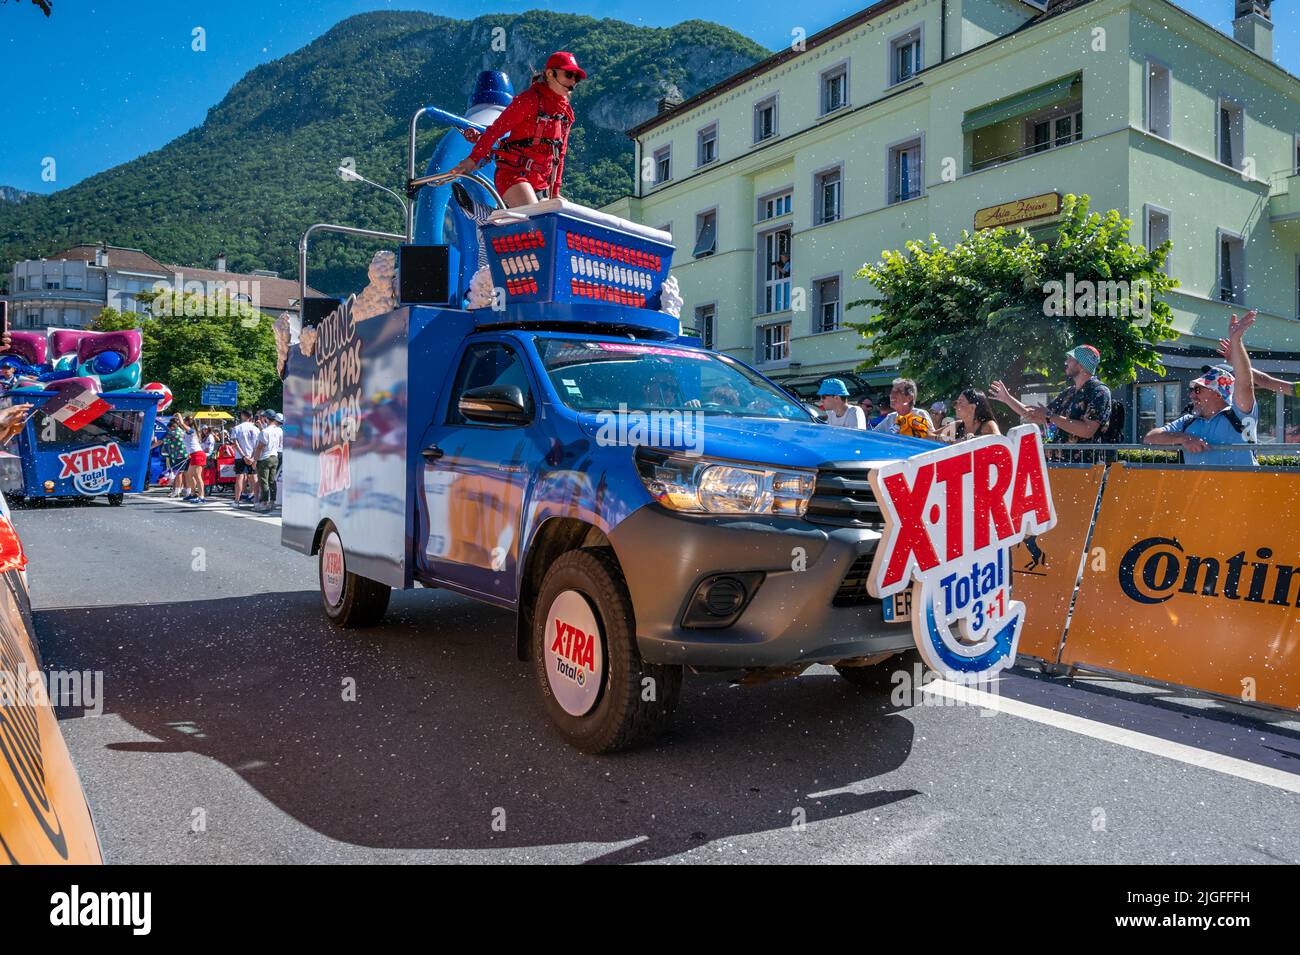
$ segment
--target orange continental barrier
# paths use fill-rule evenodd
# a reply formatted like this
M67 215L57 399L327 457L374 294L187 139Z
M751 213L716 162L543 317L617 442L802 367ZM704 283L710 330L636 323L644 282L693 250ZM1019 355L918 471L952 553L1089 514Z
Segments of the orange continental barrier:
M1061 658L1063 664L1120 672L1236 698L1300 709L1300 492L1300 475L1282 472L1135 468L1111 465L1087 563Z
M1077 581L1081 554L1086 543L1105 467L1100 463L1086 467L1049 467L1049 480L1059 522L1051 531L1016 546L1012 552L1013 592L1016 599L1024 601L1028 609L1018 648L1019 653L1051 662L1057 661L1071 597Z
M21 547L6 516L0 516L0 864L98 863L103 860L85 797L44 688L33 642ZM0 515L6 514L0 501Z

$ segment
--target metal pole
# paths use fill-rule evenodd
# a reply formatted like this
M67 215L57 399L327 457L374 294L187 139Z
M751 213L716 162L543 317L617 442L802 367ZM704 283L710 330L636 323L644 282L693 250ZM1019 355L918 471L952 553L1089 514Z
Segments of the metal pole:
M300 240L298 249L299 257L300 287L299 309L301 321L307 299L307 266L310 235L317 231L326 231L362 237L382 239L402 243L406 241L406 237L398 234L327 223L315 223L306 230Z

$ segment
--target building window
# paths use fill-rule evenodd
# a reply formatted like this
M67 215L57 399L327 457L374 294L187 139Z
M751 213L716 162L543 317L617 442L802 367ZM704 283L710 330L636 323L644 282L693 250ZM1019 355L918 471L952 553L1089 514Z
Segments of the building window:
M17 291L26 291L26 280L25 276L19 276L17 279Z
M715 320L716 314L716 306L713 303L697 306L695 310L695 327L701 339L704 348L709 349L715 348L716 338Z
M82 276L77 274L70 274L65 277L65 287L70 290L82 290L84 284Z
M789 228L766 233L762 238L760 253L762 257L761 270L763 277L762 313L770 313L787 310L790 306L790 297L792 262L791 257L791 234Z
M1169 68L1149 61L1147 65L1146 118L1148 131L1165 139L1171 139L1171 78Z
M1244 261L1245 247L1244 238L1235 234L1220 230L1218 234L1218 261L1217 265L1218 285L1218 296L1221 301L1236 304L1245 304L1245 265Z
M711 255L716 251L717 241L717 213L715 209L696 215L696 241L693 253L694 257L699 258Z
M761 326L759 330L758 359L760 363L770 363L787 361L789 357L790 323L786 322Z
M847 64L841 64L821 74L821 105L820 110L822 115L830 113L847 105Z
M757 103L754 108L754 142L758 143L777 136L777 99L775 95Z
M1154 250L1171 238L1170 212L1148 205L1145 209L1145 244L1148 250ZM1172 274L1170 265L1172 253L1166 257L1164 270L1166 274Z
M892 204L919 197L921 192L922 157L920 140L916 140L894 147L889 150L889 185L888 202Z
M814 295L816 308L814 332L826 332L835 331L840 328L840 280L838 276L814 281Z
M758 204L758 221L764 221L790 214L792 206L792 192L788 191L761 198Z
M665 146L660 148L653 153L654 173L654 185L662 184L671 178L671 146Z
M1139 440L1152 429L1164 426L1182 415L1181 386L1178 381L1163 381L1149 384L1140 384L1136 386L1137 398L1136 439Z
M717 125L713 124L697 132L697 166L704 166L713 162L718 158L717 151Z
M897 84L910 79L922 69L921 31L919 27L893 40L890 45L890 62L891 66L890 85Z
M1219 161L1225 165L1235 168L1241 168L1244 156L1244 111L1241 106L1227 100L1220 99L1218 106L1218 119L1217 132Z
M841 218L841 195L842 175L839 168L816 174L814 181L814 224L821 224L836 221Z
M60 281L57 279L46 279L44 284L46 290L56 290L60 289L61 285Z
M82 311L79 309L64 309L63 316L63 325L70 327L81 327L83 323L82 320Z
M1064 112L1032 118L1028 121L1028 140L1026 147L1031 154L1041 152L1082 140L1083 130L1082 112L1078 103L1065 108Z

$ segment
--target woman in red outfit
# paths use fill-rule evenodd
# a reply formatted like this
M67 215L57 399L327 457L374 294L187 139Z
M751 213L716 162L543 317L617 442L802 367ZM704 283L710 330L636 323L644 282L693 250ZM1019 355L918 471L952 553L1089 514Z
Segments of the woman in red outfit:
M477 170L489 157L497 142L495 187L508 207L528 205L542 198L554 198L559 196L567 141L575 117L569 100L574 88L586 75L570 52L556 52L548 58L544 71L536 76L528 88L512 100L488 129L479 135L469 156L455 167L454 171L464 174Z

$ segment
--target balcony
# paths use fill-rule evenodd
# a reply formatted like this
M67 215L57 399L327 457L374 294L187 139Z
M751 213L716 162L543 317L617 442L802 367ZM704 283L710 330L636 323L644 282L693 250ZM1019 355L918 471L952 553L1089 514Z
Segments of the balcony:
M1271 224L1279 235L1295 239L1300 237L1300 175L1291 170L1286 170L1270 175L1270 196L1268 202L1268 213Z
M11 292L7 297L14 305L47 303L56 301L103 305L105 301L104 291L65 288L55 289L41 289L26 289Z
M1080 141L1083 135L1082 78L1076 74L1016 94L967 112L963 119L962 128L966 143L967 174Z

